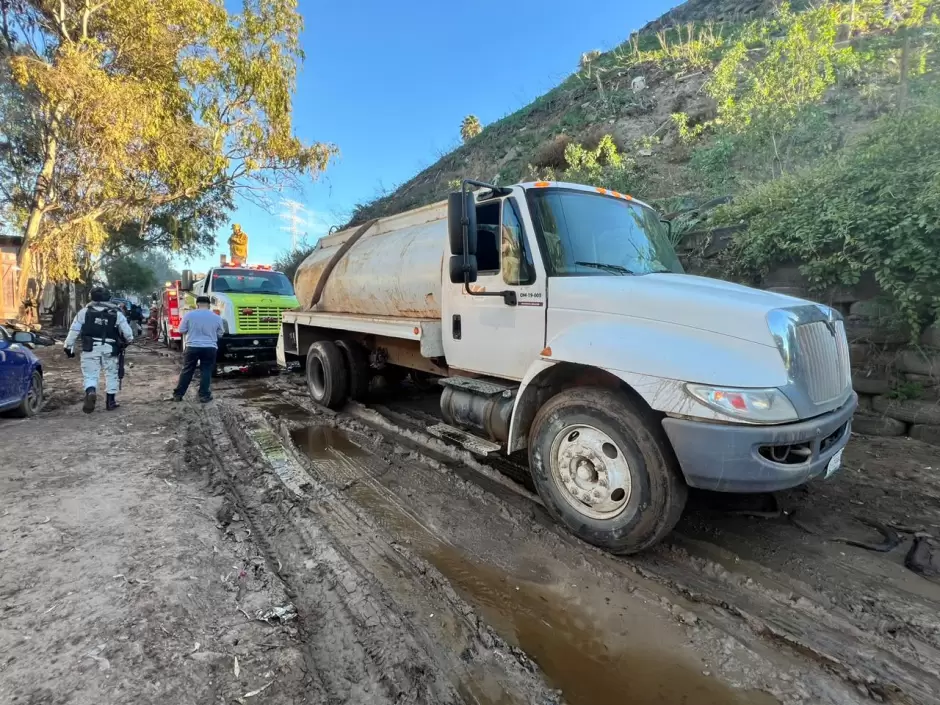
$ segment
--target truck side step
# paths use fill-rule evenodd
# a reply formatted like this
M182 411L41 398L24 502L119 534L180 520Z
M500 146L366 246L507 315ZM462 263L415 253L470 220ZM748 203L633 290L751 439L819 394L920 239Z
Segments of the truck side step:
M474 435L444 423L438 423L427 428L427 432L441 439L459 444L469 451L479 455L487 455L495 451L500 450L501 446L489 440Z
M470 391L479 394L487 396L496 394L500 394L515 388L511 386L483 379L454 376L440 379L439 382L442 386L449 386Z

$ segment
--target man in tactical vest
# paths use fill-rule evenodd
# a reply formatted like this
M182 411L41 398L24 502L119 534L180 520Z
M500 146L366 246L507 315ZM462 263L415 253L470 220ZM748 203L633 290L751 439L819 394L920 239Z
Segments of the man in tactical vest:
M126 318L110 300L110 293L105 289L98 287L91 291L92 302L77 313L64 344L66 356L75 358L74 345L80 335L82 344L81 367L84 379L85 393L83 411L90 414L94 411L97 399L97 390L100 371L104 371L106 386L106 409L111 410L117 408L116 397L119 387L119 356L124 346L133 339L132 331Z

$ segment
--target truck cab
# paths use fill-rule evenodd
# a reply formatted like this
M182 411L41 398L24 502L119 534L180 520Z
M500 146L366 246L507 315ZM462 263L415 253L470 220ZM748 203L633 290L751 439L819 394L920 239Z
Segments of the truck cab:
M440 376L445 437L468 432L472 447L512 453L527 450L533 483L550 513L578 537L621 554L642 550L663 538L679 518L689 487L728 492L775 491L831 475L839 468L857 399L852 389L847 344L841 315L827 306L723 281L685 274L672 246L669 227L650 206L623 193L576 184L539 182L500 187L469 181L445 203L360 225L325 239L300 267L294 283L307 308L285 316L283 351L306 357L308 384L315 401L336 406L343 402L349 379L365 377L362 359L376 367L388 363Z
M184 311L196 309L196 297L209 296L211 309L222 317L225 332L219 343L218 366L224 370L254 367L272 367L276 365L275 353L283 312L298 305L291 282L283 273L272 270L269 265L241 265L217 266L193 281L191 275L185 271L183 287L185 291Z

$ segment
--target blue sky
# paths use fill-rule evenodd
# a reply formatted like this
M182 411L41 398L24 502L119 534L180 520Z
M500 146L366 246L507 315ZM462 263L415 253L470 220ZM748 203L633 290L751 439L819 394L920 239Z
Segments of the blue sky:
M472 112L486 125L521 108L556 85L575 70L581 53L593 49L609 50L626 39L630 33L677 4L676 0L651 0L642 4L613 0L597 0L584 4L553 0L537 3L501 3L365 0L336 1L300 0L300 10L306 20L303 43L306 59L299 76L294 108L295 129L303 140L334 142L342 155L317 182L310 182L301 194L285 194L306 206L309 224L305 226L310 242L326 232L331 225L344 223L356 203L366 202L408 179L457 145L461 118ZM242 202L233 217L249 235L249 261L269 264L278 253L290 246L290 234L281 230L288 222L253 205ZM219 232L217 252L190 264L200 270L218 262L218 254L227 252L228 226Z

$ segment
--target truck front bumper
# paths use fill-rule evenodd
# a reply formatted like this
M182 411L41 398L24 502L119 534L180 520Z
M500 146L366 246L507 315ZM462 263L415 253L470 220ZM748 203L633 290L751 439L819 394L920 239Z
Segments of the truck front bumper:
M809 420L773 426L715 424L667 417L662 422L689 486L702 489L739 493L776 491L798 486L812 479L826 474L830 461L848 442L851 431L851 420L858 403L858 396L853 392L851 398L839 409ZM786 459L778 462L774 457Z
M219 341L217 364L222 365L247 365L275 363L278 335L224 335Z

